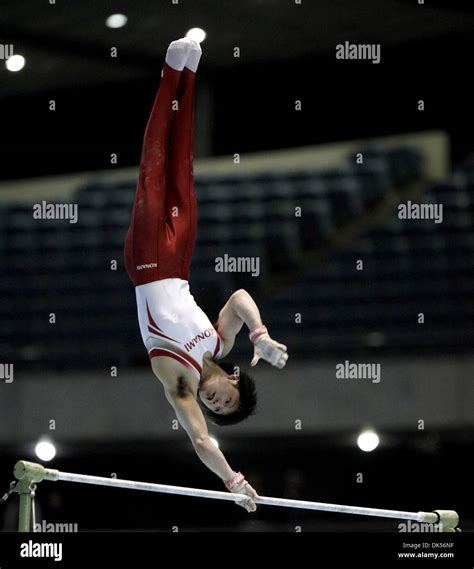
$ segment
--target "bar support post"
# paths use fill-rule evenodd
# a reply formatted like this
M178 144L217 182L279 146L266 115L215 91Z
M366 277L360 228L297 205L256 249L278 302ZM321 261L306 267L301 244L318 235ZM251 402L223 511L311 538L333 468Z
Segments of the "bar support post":
M45 468L41 465L25 461L18 461L14 468L14 473L15 477L18 481L13 491L19 494L20 498L18 531L23 533L31 531L32 492L32 485L43 480L57 480L59 474L57 470L49 469Z

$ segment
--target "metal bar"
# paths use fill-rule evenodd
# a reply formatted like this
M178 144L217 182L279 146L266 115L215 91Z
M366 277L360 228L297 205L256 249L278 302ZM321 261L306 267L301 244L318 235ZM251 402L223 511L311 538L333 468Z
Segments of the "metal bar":
M71 482L135 490L232 501L236 502L245 498L245 496L222 491L217 491L134 481L112 478L94 476L63 472L57 470L45 468L41 465L20 460L15 466L15 476L20 482L16 485L24 488L34 482L39 482L43 480ZM335 504L260 496L255 499L256 504L349 514L411 520L424 523L436 524L440 523L443 531L454 531L459 521L457 513L451 510L437 510L433 512L412 512ZM20 526L25 527L27 522L25 516L30 516L31 508L31 496L20 493L24 505L28 500L28 514L25 506L20 511Z
M239 495L221 491L216 491L141 482L119 479L76 474L63 472L59 472L58 480L67 482L71 482L146 491L223 500L235 501L244 497L239 498ZM424 521L423 512L411 512L350 506L279 498L261 496L254 501L259 504L282 507L304 509L362 515L414 520L420 522Z

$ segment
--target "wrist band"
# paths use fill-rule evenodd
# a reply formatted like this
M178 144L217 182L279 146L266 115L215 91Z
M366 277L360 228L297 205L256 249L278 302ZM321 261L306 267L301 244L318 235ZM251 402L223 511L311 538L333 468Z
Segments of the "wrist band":
M245 477L239 472L237 472L231 479L226 482L225 483L227 489L232 492L233 489L237 486L241 484L245 481Z
M263 324L252 330L249 334L249 338L252 343L256 340L257 337L265 333L267 333L267 327Z

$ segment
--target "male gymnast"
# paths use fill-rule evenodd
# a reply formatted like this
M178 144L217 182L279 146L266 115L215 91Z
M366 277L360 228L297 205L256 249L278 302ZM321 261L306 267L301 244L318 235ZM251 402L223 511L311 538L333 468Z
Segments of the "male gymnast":
M137 189L124 252L127 272L135 288L140 331L150 359L153 372L163 385L166 397L173 408L180 423L187 433L199 458L211 470L220 477L230 492L247 496L236 501L248 511L255 511L257 494L241 473L232 470L221 451L209 439L205 416L215 424L226 425L240 422L254 412L256 404L256 391L253 379L231 363L216 363L231 351L237 334L245 323L249 331L249 338L254 346L253 367L261 358L281 370L285 366L288 356L286 347L272 339L262 322L258 308L249 294L243 288L234 292L221 310L215 328L191 295L189 285L190 266L196 238L197 213L193 174L194 109L195 75L202 53L199 43L184 38L171 43L167 51L161 81L144 137Z

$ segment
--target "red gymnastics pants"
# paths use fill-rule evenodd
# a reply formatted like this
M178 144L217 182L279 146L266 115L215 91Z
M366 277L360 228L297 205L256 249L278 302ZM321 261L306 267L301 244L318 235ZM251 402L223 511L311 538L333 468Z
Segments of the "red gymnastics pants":
M190 266L195 244L197 223L197 212L193 172L194 112L195 73L185 67L181 72L173 69L165 63L161 82L145 132L141 158L138 182L129 229L126 236L124 253L126 270L132 282L136 286L167 278L189 279Z

